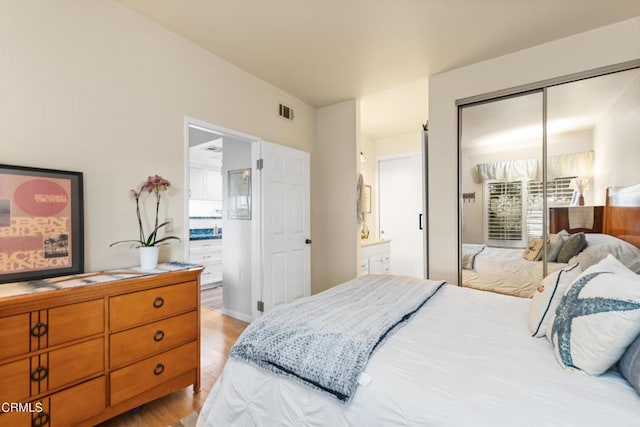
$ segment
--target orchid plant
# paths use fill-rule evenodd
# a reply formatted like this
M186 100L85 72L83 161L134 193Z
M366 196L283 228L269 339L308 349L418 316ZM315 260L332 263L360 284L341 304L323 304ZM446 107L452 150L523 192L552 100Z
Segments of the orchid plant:
M170 240L176 240L180 241L180 238L173 236L165 236L158 239L158 233L160 229L171 223L167 221L159 224L159 210L161 194L167 191L170 186L170 182L159 175L150 176L135 189L130 189L130 195L135 199L136 205L136 212L139 229L139 238L134 240L123 240L112 243L109 247L123 243L131 243L132 247L151 247L163 244L168 244ZM140 204L141 198L144 193L150 194L154 194L156 203L155 206L155 218L154 227L148 235L145 232L141 215Z

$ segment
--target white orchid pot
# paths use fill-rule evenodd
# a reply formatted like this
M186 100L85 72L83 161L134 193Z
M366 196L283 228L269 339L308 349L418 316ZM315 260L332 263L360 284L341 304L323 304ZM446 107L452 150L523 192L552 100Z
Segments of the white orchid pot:
M140 247L139 250L140 262L140 266L142 270L152 270L156 268L158 264L159 251L159 247L155 246L149 246L145 247Z

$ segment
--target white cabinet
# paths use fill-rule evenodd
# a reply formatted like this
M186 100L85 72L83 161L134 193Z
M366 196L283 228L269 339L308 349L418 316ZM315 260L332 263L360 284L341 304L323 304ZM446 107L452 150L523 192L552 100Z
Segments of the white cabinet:
M201 275L201 285L206 285L222 281L222 239L212 239L208 240L199 240L191 241L189 249L189 262L195 264L199 264L204 266L204 270Z
M220 171L190 166L190 199L195 200L201 200L222 201L222 176Z
M361 250L360 275L371 274L391 274L391 254L390 241L378 241L373 243L363 244Z

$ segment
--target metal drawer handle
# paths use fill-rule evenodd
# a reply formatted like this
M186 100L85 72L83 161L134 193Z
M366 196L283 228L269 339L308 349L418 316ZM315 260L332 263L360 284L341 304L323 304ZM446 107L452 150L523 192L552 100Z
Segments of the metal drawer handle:
M31 335L35 337L40 337L44 335L48 332L48 325L44 323L39 321L31 328Z
M154 369L153 372L156 376L160 375L164 372L165 368L165 367L162 363L158 363Z
M163 306L164 304L164 299L161 297L156 297L153 303L153 305L155 308L159 308Z
M153 340L157 342L161 341L164 337L165 335L163 331L161 330L157 330L154 335L153 338Z
M33 418L32 423L32 427L41 427L49 424L50 418L49 414L46 412L40 412Z
M48 369L42 366L38 366L34 371L32 371L30 376L31 380L35 382L39 382L43 380L48 376Z

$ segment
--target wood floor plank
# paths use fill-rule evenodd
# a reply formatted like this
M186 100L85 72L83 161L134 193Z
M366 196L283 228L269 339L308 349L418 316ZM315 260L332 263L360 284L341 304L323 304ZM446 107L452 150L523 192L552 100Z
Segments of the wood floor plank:
M144 405L136 411L131 411L118 416L101 424L100 427L136 427L159 426L171 426L194 411L199 411L223 368L231 348L239 336L246 327L247 323L218 313L203 306L201 312L201 392L193 394L192 386Z

